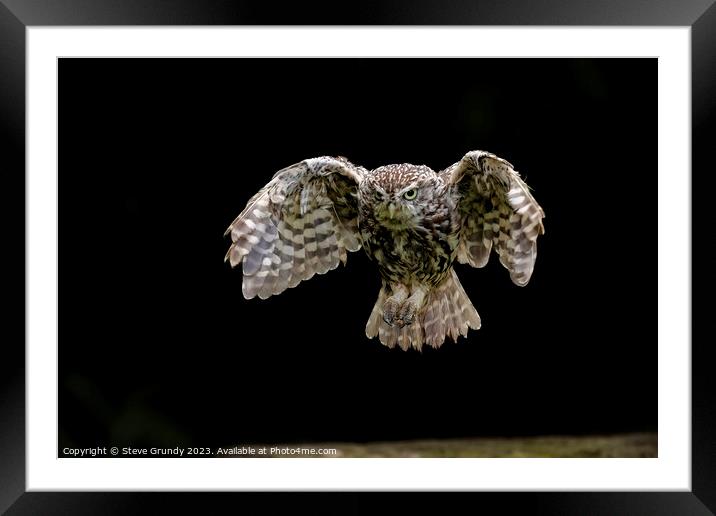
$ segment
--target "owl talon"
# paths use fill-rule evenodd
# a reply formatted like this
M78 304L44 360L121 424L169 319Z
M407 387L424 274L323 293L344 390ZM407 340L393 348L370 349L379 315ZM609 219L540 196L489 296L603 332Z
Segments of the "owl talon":
M397 326L398 328L402 328L407 325L411 323L413 321L407 322L395 316L389 318L384 315L384 320L390 327Z
M415 320L418 311L423 304L425 297L425 289L420 287L415 287L412 293L403 285L398 284L392 287L393 295L386 300L383 305L383 320L392 327L396 325L400 328L412 324Z
M400 307L397 301L391 298L387 300L383 306L383 319L391 328L394 324L398 324L402 327L397 319L397 314Z
M401 306L397 315L397 319L401 322L400 327L412 324L414 322L417 310L414 304L410 300L406 300Z
M390 326L398 325L401 329L405 324L400 316L400 310L404 302L409 297L409 291L404 285L398 284L392 285L392 295L383 303L383 320Z
M385 302L383 309L383 320L392 327L396 325L400 328L411 324L414 322L417 311L416 307L411 301L406 301L399 304L395 299L390 299Z

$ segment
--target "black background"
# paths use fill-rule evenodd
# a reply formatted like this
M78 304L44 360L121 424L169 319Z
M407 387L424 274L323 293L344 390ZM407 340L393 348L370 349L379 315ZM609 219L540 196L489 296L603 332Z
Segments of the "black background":
M657 429L656 289L656 60L484 60L480 59L342 60L109 60L59 60L59 299L60 447L108 445L211 446L260 442L357 441L464 436L599 433ZM390 350L364 337L364 326L379 290L378 273L361 253L352 254L347 265L266 301L242 299L241 273L222 262L229 242L221 234L250 198L278 169L307 157L341 154L370 169L386 163L409 162L444 168L472 149L487 149L511 161L527 180L547 215L534 276L526 288L515 287L494 256L484 270L457 265L459 277L483 320L483 328L457 343L421 353Z

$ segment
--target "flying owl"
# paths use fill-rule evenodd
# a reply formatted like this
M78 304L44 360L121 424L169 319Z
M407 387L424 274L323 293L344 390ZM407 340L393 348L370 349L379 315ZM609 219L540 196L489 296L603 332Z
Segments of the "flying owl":
M362 248L376 264L383 284L364 331L369 339L378 336L381 343L389 347L422 349L423 344L439 348L448 336L454 340L481 326L480 318L460 283L453 267L455 261L477 267L485 267L493 247L515 285L526 286L532 274L536 258L536 240L544 232L543 211L510 163L488 152L471 150L458 162L437 173L427 166L407 164L386 165L371 171L353 164L343 157L319 157L306 160L278 171L269 183L250 199L244 209L225 232L231 235L232 244L225 258L233 266L243 265L243 294L246 299L267 298L346 263L348 254Z

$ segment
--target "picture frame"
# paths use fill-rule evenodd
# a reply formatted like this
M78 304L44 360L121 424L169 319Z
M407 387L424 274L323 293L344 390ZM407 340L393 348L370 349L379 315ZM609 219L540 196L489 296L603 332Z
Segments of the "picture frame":
M278 14L245 2L216 2L209 8L198 2L174 2L170 8L158 1L119 6L101 0L89 6L73 0L54 2L5 0L0 7L0 61L4 134L11 145L5 156L7 191L22 192L25 178L25 28L40 25L280 25L285 24L434 25L672 25L692 27L692 177L707 178L714 162L709 144L716 126L715 109L716 8L708 2L657 2L643 13L636 2L606 2L597 7L589 2L571 2L568 7L545 1L522 10L524 2L508 2L497 4L460 2L445 10L436 2L411 3L410 12L395 4L373 13L354 5L339 12L312 7L297 6ZM709 372L709 347L705 340L692 338L692 492L586 493L471 493L469 504L493 504L502 508L539 507L541 512L612 514L706 514L716 512L716 440L711 429L714 422L714 381ZM198 508L209 502L205 494L189 503L184 495L112 493L53 493L25 492L25 430L24 343L16 337L5 342L6 371L1 406L3 431L0 443L0 508L11 514L53 514L61 511L76 514L131 514L156 503ZM318 501L317 494L290 494L290 503L309 508L323 502L335 508L337 513L356 512L362 504L383 503L380 497L355 493L333 494ZM696 216L708 206L706 187L692 189L694 211L692 235L702 235L710 216ZM267 495L220 494L220 498L242 497L242 502L266 509L273 506ZM694 240L691 245L694 270L704 268L705 242ZM23 321L24 308L14 302L8 320ZM693 295L706 292L708 280L693 285Z

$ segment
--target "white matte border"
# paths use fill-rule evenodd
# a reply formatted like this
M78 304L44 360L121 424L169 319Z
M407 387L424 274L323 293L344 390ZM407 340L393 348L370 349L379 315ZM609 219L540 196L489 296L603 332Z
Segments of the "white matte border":
M479 490L690 490L690 227L690 27L661 28L571 27L389 28L237 28L233 27L109 28L28 27L27 32L27 490L327 490L334 489L397 490L440 489ZM643 459L343 459L253 458L231 459L57 459L57 58L61 56L324 56L620 57L658 57L658 205L658 365L658 428L659 458Z

